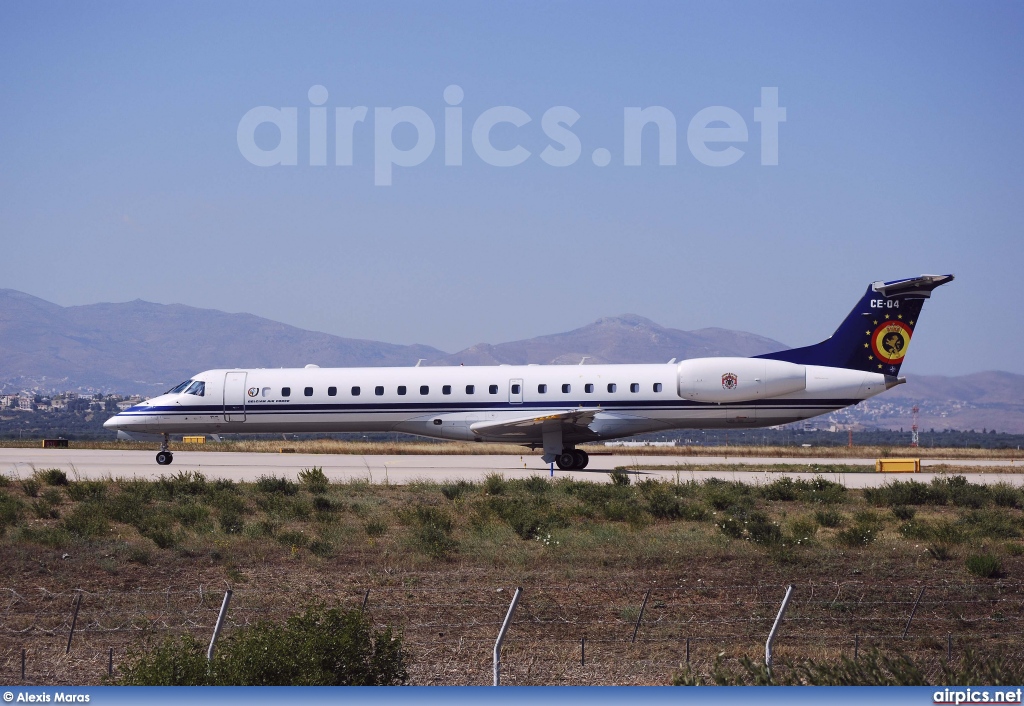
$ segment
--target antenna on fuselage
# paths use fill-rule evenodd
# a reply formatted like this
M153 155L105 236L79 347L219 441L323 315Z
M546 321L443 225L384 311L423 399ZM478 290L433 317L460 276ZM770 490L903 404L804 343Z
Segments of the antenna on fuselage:
M669 362L668 360L668 364L673 364L675 363L677 359L674 356Z
M583 356L579 364L580 365L582 366L586 360L590 358L590 356Z
M425 360L425 359L420 358L422 359L418 359L418 360L414 367L420 367L421 365Z

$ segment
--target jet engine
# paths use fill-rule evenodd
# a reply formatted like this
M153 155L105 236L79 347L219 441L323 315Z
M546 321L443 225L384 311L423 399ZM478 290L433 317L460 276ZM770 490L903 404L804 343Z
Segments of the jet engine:
M717 403L742 402L779 396L803 391L806 386L806 366L769 359L716 357L685 360L678 364L678 393L681 398L700 402Z

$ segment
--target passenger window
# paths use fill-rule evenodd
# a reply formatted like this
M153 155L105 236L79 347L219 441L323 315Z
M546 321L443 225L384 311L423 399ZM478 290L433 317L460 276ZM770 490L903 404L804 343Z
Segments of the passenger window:
M451 385L444 385L442 388L442 393L445 395L450 395L452 389Z
M313 396L313 388L311 387L305 387L304 390L304 396L309 397Z
M494 395L498 393L498 385L490 385L489 388L489 394L490 394Z
M475 386L473 385L467 385L466 388L466 393L467 395L471 395L475 393Z
M615 383L609 383L607 386L607 391L610 393L615 393L617 389L617 387Z
M571 385L569 384L562 384L561 389L563 394L567 394L571 392Z
M331 386L333 387L329 387L327 392L328 396L333 397L337 395L337 387Z
M429 386L423 385L424 386L420 386L420 394L423 395L428 395L429 393Z
M653 390L656 394L662 392L663 387L661 383L654 383Z
M594 392L594 386L595 385L587 383L589 384L585 384L585 393L589 394Z
M375 395L378 396L383 396L384 394L384 387L382 386L376 386L375 389Z
M359 386L353 386L351 389L351 395L354 396L359 396L361 391Z
M547 385L545 384L539 384L538 387L538 393L543 394L547 393Z
M397 391L398 395L402 396L406 395L407 390L406 386L402 385L404 386L398 386Z
M515 395L516 395L520 394L521 386L518 384L513 384L511 388L511 393Z
M283 387L281 390L281 396L284 397L289 397L291 393L291 391L290 387Z
M633 393L638 393L641 386L637 383L632 383L630 386L630 392Z

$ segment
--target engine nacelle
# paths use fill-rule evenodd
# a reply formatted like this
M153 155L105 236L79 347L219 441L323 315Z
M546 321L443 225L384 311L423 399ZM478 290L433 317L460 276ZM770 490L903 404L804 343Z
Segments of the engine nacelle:
M804 391L806 384L806 373L805 366L787 362L767 359L723 357L685 360L678 364L678 393L681 398L695 401L714 403L741 402L767 398Z

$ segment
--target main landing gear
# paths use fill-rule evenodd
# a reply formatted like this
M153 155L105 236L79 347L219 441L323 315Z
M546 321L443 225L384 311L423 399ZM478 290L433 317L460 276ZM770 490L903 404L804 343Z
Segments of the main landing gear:
M556 457L555 462L559 469L564 470L582 470L588 465L589 459L589 455L584 451L577 449L566 449Z
M156 456L156 462L160 465L168 465L172 463L173 459L173 455L169 450L169 434L164 434L160 449Z

